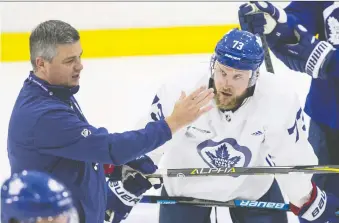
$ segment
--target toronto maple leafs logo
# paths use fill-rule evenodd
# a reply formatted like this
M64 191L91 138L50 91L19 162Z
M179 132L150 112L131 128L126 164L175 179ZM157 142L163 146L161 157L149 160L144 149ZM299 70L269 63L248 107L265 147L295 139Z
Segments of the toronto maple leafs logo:
M211 162L214 166L219 167L233 167L239 162L241 158L240 156L236 156L230 157L230 155L225 144L223 144L216 150L215 155L211 152L206 152L206 154L211 160Z
M165 118L163 113L162 104L158 101L160 101L159 97L156 95L152 103L152 106L155 106L155 111L151 113L151 117L153 121L157 121L161 120Z
M325 21L324 24L325 30L325 34L326 38L331 44L335 45L339 45L339 20L338 22L339 16L339 6L337 2L335 2L325 9L323 13Z
M231 138L227 138L219 142L216 142L212 140L207 140L201 143L197 146L197 150L199 154L207 165L212 168L228 167L229 168L237 166L243 167L247 167L251 161L252 155L250 149L244 146L240 146L235 139Z

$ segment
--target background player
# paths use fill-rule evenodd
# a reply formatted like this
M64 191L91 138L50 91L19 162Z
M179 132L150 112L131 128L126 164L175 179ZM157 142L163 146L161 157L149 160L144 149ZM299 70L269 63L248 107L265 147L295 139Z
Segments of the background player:
M339 52L337 49L339 45L339 8L337 3L332 1L297 1L291 3L284 9L279 8L268 2L255 2L243 4L239 10L239 18L242 29L247 30L251 30L255 33L261 34L264 33L270 48L277 58L281 60L286 66L295 71L306 73L312 78L310 88L307 97L305 107L305 111L311 119L309 130L309 140L319 160L319 165L326 165L328 164L339 165L339 116L338 101L339 93L338 89L339 84L338 80L339 70ZM314 180L318 186L327 191L339 196L339 176L335 174L331 175L315 175Z
M79 223L78 214L76 209L73 205L73 201L69 190L65 186L49 175L45 173L36 171L23 171L20 173L14 174L3 183L1 190L1 222L6 223Z

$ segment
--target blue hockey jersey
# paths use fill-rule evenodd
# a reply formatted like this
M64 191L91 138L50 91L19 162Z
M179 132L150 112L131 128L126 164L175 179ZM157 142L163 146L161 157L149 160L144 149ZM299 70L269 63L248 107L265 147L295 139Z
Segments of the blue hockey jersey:
M79 90L79 86L72 88L53 86L40 79L31 72L29 76L25 81L14 106L9 124L7 148L12 174L24 170L37 170L47 172L65 184L72 192L75 204L80 216L81 223L103 223L106 206L107 192L103 164L122 165L140 156L153 150L172 138L171 131L165 121L152 122L146 125L145 129L120 133L111 134L104 128L95 128L88 123L73 95Z
M336 50L328 62L326 70L329 76L328 80L312 79L311 86L306 100L305 111L314 121L324 124L332 128L339 129L339 51ZM298 22L306 27L311 34L318 35L319 40L325 40L332 44L337 49L339 48L339 5L337 5L333 2L313 1L297 1L295 2L291 2L285 9L286 13L294 15L297 19Z

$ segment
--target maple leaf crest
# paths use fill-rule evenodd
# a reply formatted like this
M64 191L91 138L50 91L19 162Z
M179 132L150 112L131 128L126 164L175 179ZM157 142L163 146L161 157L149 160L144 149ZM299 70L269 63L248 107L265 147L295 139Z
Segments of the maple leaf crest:
M224 144L223 144L216 150L215 155L211 152L206 152L206 154L210 159L213 166L218 167L233 167L240 161L241 157L239 156L235 156L230 158L230 154L229 153L226 145Z

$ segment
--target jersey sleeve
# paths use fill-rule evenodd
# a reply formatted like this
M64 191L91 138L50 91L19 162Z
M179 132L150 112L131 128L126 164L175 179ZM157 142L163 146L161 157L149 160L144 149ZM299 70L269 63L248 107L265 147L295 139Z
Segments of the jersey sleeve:
M276 127L275 129L268 133L267 140L265 139L271 150L266 160L272 166L287 166L310 165L318 165L318 160L307 138L307 133L303 114L298 97L295 93L288 102L289 106L285 106L288 104L282 102L285 108L281 110L280 117L277 115L276 119L280 118L281 124ZM312 181L311 183L312 174L293 173L289 174L274 175L276 178L282 190L288 197L289 201L297 206L302 205L301 201L311 192L312 188Z
M339 62L338 64L339 58L339 53L338 49L335 49L325 62L323 66L324 67L324 71L329 78L330 79L334 78L337 79L339 78Z
M174 86L163 84L158 90L154 95L154 96L151 103L150 104L148 111L144 116L138 123L137 126L138 128L145 125L146 123L151 122L162 120L166 117L170 115L171 115L172 112L177 99L179 99L180 95L176 90Z
M175 86L163 84L158 90L155 94L150 104L149 109L147 112L137 124L137 128L139 128L147 123L151 122L155 122L161 120L170 115L173 111L174 106L177 98L178 100L180 96L179 90L178 92ZM155 163L158 163L164 153L164 147L161 147L147 154Z
M94 162L118 165L122 165L132 160L153 150L162 145L172 138L171 131L164 119L156 122L147 123L144 127L137 130L122 132L124 133L110 133L104 128L97 128L79 119L75 113L66 108L57 108L50 111L41 116L34 127L34 135L32 139L39 153L46 154L82 161Z

